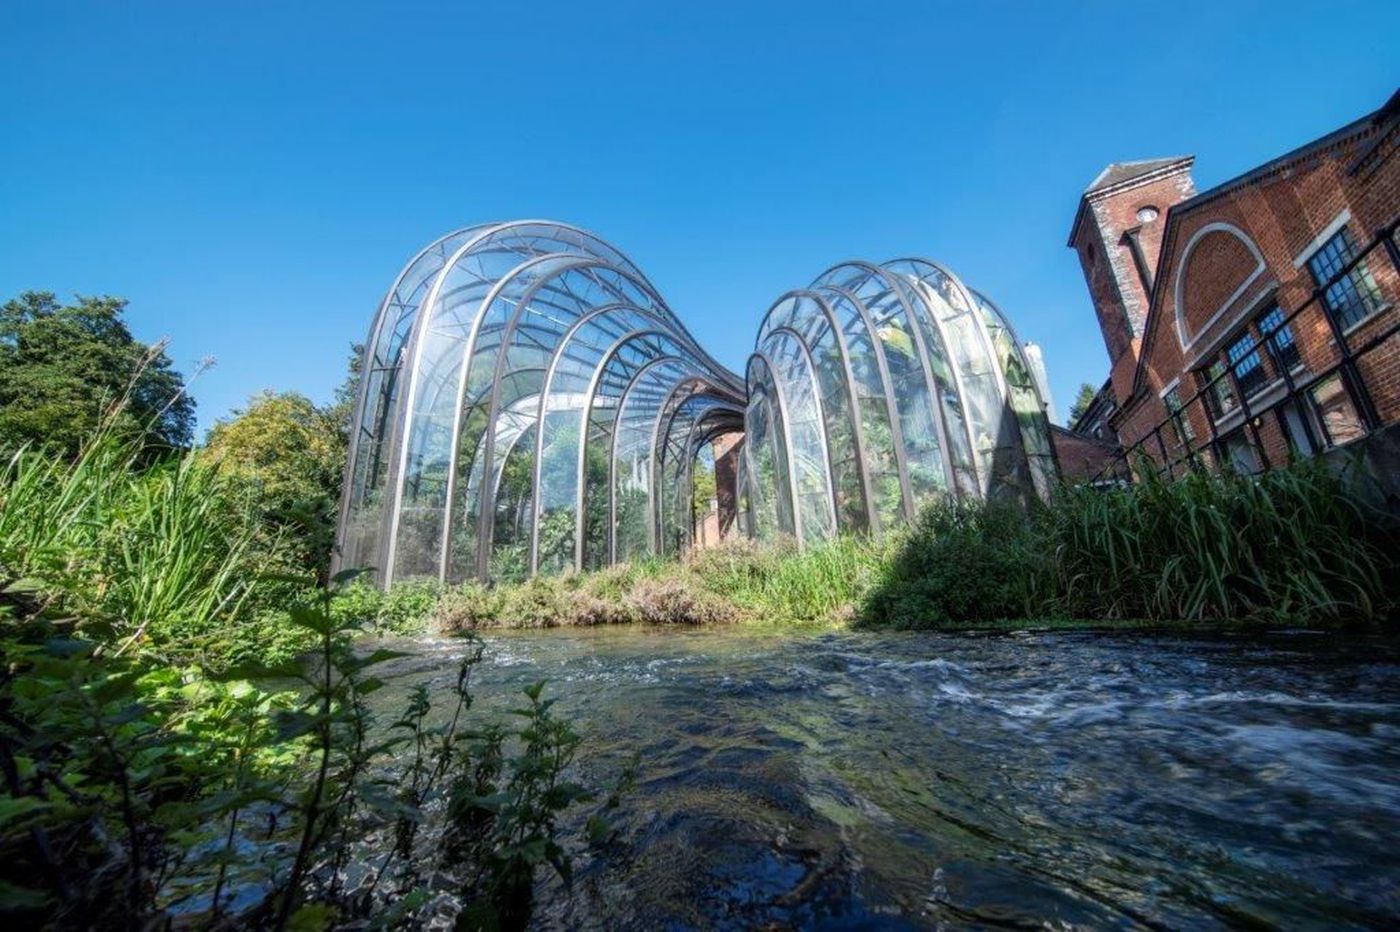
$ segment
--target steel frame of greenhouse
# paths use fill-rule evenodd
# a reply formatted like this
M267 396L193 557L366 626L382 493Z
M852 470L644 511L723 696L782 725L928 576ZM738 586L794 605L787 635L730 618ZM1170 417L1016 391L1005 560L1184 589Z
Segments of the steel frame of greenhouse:
M691 511L695 459L715 440L740 435L735 485L728 496L739 530L762 539L791 535L800 545L843 531L881 533L936 496L1023 498L1046 493L1057 474L1043 406L1021 345L1001 309L936 263L921 259L841 263L774 303L763 319L744 378L724 368L700 347L642 273L618 250L586 231L553 221L519 221L462 228L431 243L407 264L380 305L365 344L340 511L335 568L372 567L379 585L410 578L495 580L678 553L692 545L695 516Z

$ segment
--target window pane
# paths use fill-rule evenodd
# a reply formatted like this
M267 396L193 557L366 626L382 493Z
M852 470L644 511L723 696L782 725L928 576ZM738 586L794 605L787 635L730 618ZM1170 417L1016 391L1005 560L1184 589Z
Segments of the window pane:
M1312 398L1330 444L1335 445L1343 444L1365 435L1365 430L1339 377L1334 375L1311 389Z
M1317 251L1308 261L1309 269L1318 287L1327 286L1324 295L1326 305L1340 326L1347 328L1357 324L1379 308L1381 304L1380 293L1364 260L1339 279L1332 281L1356 255L1356 248L1348 230L1343 228Z
M1227 461L1232 469L1239 473L1247 475L1261 472L1261 465L1252 443L1245 434L1244 430L1240 429L1223 439Z
M1305 456L1318 452L1314 438L1315 431L1305 421L1307 414L1299 402L1288 402L1279 409L1278 416L1291 450L1296 455Z
M1258 320L1258 327L1262 336L1269 341L1275 358L1284 366L1291 370L1301 364L1301 357L1290 327L1284 323L1284 315L1281 309L1275 306Z
M1168 391L1164 397L1164 402L1171 418L1176 436L1179 444L1184 446L1194 439L1194 433L1189 420L1182 412L1183 407L1180 396L1179 389L1174 387Z
M1198 385L1203 388L1210 384L1210 389L1205 396L1211 415L1218 420L1236 407L1236 400L1223 363L1217 360L1204 370L1197 370L1196 375Z
M1248 396L1253 394L1263 387L1267 380L1266 373L1262 366L1256 342L1252 334L1247 333L1242 336L1227 349L1227 360L1233 369L1240 390Z

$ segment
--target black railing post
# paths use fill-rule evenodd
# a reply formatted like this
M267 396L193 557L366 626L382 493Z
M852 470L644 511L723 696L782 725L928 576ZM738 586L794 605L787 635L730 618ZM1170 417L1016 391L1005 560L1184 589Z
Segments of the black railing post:
M1363 426L1368 433L1381 426L1379 416L1368 389L1357 368L1344 330L1326 299L1326 289L1351 273L1355 267L1374 247L1374 241L1369 248L1357 256L1338 273L1315 290L1312 300L1318 301L1341 357L1338 369L1342 381L1362 421ZM1394 254L1388 250L1388 255L1399 274L1400 267ZM1387 236L1382 242L1391 243Z
M1247 428L1254 438L1255 445L1264 470L1271 468L1271 463L1263 444L1258 427L1254 422L1246 394L1238 380L1236 372L1236 367L1239 361L1234 361L1228 365L1226 374L1229 381L1236 393L1242 416L1241 429Z
M1286 396L1277 406L1280 410L1289 402L1295 402L1302 398L1292 377L1290 369L1274 342L1274 335L1280 332L1286 324L1265 336L1265 347L1272 364L1280 373L1285 384ZM1312 455L1321 450L1321 446L1314 434L1308 412L1294 404L1309 447L1306 455ZM1285 417L1280 414L1280 429L1288 440Z

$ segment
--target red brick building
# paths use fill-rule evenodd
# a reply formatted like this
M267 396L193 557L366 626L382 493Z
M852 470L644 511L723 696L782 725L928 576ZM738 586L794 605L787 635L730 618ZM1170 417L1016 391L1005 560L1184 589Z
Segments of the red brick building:
M1140 450L1179 472L1190 461L1229 462L1250 472L1348 442L1400 419L1400 253L1395 240L1400 211L1400 97L1399 92L1381 109L1230 181L1199 193L1194 186L1191 156L1113 163L1084 191L1068 241L1080 260L1109 354L1112 409L1105 422L1125 449Z

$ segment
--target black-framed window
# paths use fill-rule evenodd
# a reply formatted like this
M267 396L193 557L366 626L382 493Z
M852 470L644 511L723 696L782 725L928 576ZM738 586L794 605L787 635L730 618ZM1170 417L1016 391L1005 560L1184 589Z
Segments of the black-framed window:
M1364 259L1358 263L1346 274L1328 285L1357 254L1356 244L1344 226L1308 259L1307 264L1317 287L1327 285L1324 295L1325 304L1335 320L1344 329L1354 326L1378 310L1382 304L1380 292Z
M1248 398L1264 387L1268 380L1266 371L1263 366L1257 343L1253 333L1247 330L1226 348L1226 362L1233 369L1236 381L1241 392Z
M1211 388L1205 392L1205 398L1213 418L1217 420L1236 408L1237 402L1224 363L1217 358L1208 367L1196 371L1195 375L1199 387L1204 390L1208 384Z
M1281 308L1275 305L1257 320L1257 325L1261 338L1267 341L1274 359L1289 370L1296 368L1301 362L1301 356L1290 327L1285 322L1285 316Z
M1177 439L1179 444L1184 446L1194 439L1194 433L1189 419L1183 411L1183 407L1178 386L1174 386L1163 395L1163 401L1172 421Z
M1224 449L1225 461L1232 470L1243 475L1251 475L1259 473L1262 469L1262 464L1254 445L1243 428L1239 428L1222 438L1221 443Z

